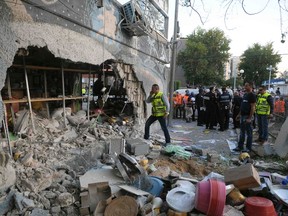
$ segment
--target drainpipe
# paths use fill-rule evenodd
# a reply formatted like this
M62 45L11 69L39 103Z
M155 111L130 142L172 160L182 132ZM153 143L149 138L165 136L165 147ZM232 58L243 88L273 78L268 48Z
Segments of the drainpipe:
M178 14L179 0L176 0L175 5L175 10L174 27L174 31L172 43L172 56L170 70L170 81L169 90L170 108L170 114L168 117L168 125L171 126L172 122L173 114L174 110L173 109L173 102L174 84L175 78L176 62L177 52L176 54L177 48L177 39L178 21Z

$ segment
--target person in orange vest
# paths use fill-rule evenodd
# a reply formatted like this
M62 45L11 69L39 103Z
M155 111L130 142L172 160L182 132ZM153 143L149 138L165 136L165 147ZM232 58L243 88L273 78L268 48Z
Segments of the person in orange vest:
M183 117L184 121L186 118L186 111L185 106L186 108L186 104L188 101L188 97L189 99L190 93L188 89L185 91L185 95L183 97L182 103Z
M177 118L176 117L176 110L177 100L176 93L177 92L173 93L173 119Z
M183 102L182 101L183 97L177 90L175 98L176 103L175 106L175 115L176 113L175 117L177 118L181 118L183 113L182 106Z
M276 96L275 99L276 100L274 104L274 111L276 118L275 120L280 122L284 120L285 120L285 115L286 117L285 112L286 108L284 98L282 97L281 96L279 101L279 96Z

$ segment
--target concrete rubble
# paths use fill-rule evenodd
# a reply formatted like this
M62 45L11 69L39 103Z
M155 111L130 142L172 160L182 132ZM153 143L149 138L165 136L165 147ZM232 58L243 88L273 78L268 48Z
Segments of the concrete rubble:
M0 172L4 178L0 178L0 215L95 215L152 215L243 215L247 206L246 198L262 197L267 201L272 200L274 205L273 210L279 214L285 213L288 209L287 194L287 166L274 162L265 162L258 159L259 155L245 153L238 155L232 154L230 150L235 141L235 134L229 133L220 138L215 136L217 132L201 133L185 133L187 137L181 135L183 130L178 126L176 131L172 135L172 144L164 148L160 146L163 138L160 134L153 135L150 141L141 139L142 133L136 130L131 120L128 124L105 122L99 123L94 119L87 121L83 111L74 115L67 110L66 125L60 110L54 113L51 121L35 113L36 132L33 132L28 115L21 115L22 120L18 129L19 138L11 141L13 155L1 152L0 157ZM217 197L204 189L208 183L211 188L217 187L219 191ZM254 149L267 147L254 145ZM132 208L126 208L124 203L128 203ZM7 147L4 141L3 145L4 151ZM207 201L201 200L206 196ZM194 139L187 138L192 135ZM219 151L220 145L223 150Z

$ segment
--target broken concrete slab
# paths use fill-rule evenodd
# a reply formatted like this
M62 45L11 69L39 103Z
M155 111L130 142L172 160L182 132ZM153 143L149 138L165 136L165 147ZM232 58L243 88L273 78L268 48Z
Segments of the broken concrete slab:
M0 194L6 190L10 187L15 184L16 180L16 172L14 168L9 164L7 164L6 167L0 166L0 171L1 175L0 182Z
M288 125L288 118L286 118L286 119L280 130L280 131L277 137L274 145L277 155L281 157L281 158L285 158L287 156L288 152L288 135L287 131Z
M22 193L17 192L17 193L14 194L15 205L16 207L20 212L24 210L22 209L29 208L34 208L35 206L34 201L25 197L24 197Z
M14 205L13 201L13 197L15 193L16 192L11 190L8 194L0 198L0 215L4 215L8 212L12 210Z
M108 182L100 182L98 183L94 183L88 184L89 198L89 203L90 211L93 213L95 210L97 206L100 201L105 201L111 197L112 196L111 189ZM86 206L81 206L84 207Z
M207 153L207 158L208 162L215 163L221 162L220 161L220 155L215 151L211 151Z
M125 152L125 140L122 138L113 138L115 139L110 139L107 144L108 146L107 145L108 150L108 154L112 154L116 153L118 155L123 152Z
M32 216L50 216L49 211L50 210L39 209L41 208L37 208L33 209L31 214L29 215Z
M103 182L108 181L111 187L112 192L113 194L119 191L121 189L115 184L123 183L121 184L125 184L125 182L120 173L116 170L111 168L112 169L92 169L88 171L82 176L80 176L80 184L81 190L87 190L88 188L88 184L95 183Z
M253 145L252 148L256 153L258 155L264 157L262 156L266 156L273 155L275 151L274 150L270 144L271 143L266 143L262 145Z

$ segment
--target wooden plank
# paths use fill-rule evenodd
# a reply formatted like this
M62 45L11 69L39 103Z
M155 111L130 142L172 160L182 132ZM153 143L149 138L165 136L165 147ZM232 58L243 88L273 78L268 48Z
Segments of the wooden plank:
M26 64L25 61L25 56L23 56L23 61L24 69L25 77L26 87L28 100L30 115L32 124L32 128L34 133L36 132L35 127L33 114L31 102L29 87L28 77L27 75L27 71L25 65Z
M62 69L63 68L52 67L42 66L26 65L27 70L28 69L41 70L49 70L56 71L54 70L61 71ZM80 69L64 68L63 69L64 71L71 72L90 73L89 72L89 70ZM12 66L14 67L23 68L23 65L13 64ZM93 72L95 73L99 73L95 71L91 71L91 73Z
M61 61L61 67L62 83L62 87L63 103L63 114L65 128L67 126L66 123L66 117L65 102L65 87L64 72L63 61Z
M44 102L55 101L59 101L63 100L63 97L52 98L52 97L50 98L31 98L31 102ZM8 100L4 100L2 101L6 104L19 103L27 103L27 98L23 99L16 99ZM86 97L81 96L77 96L75 97L65 97L65 100L78 100L86 98Z
M45 70L44 73L44 86L45 98L48 98L47 83L47 75ZM50 114L49 105L50 104L46 103L47 117L50 118Z

